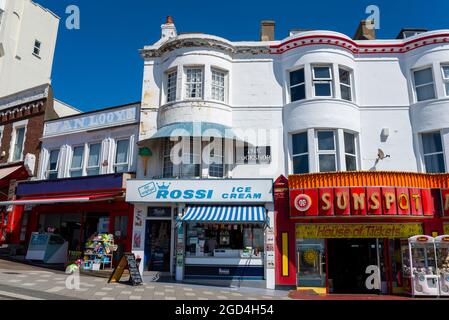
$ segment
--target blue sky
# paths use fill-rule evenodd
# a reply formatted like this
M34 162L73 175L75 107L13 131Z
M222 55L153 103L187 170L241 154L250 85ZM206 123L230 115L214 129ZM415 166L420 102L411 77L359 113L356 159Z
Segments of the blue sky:
M312 29L323 29L339 31L352 37L360 20L367 17L364 9L371 4L379 6L381 15L380 24L381 29L377 31L378 38L395 38L402 27L411 27L433 29L449 29L449 0L382 0L378 1L352 0L322 0L318 1L286 0L266 1L238 0L217 1L209 0L136 0L118 1L96 0L34 0L57 14L61 20L54 62L52 79L56 97L82 110L87 111L133 102L140 101L143 63L137 51L145 45L155 43L160 38L160 25L164 22L167 15L173 15L178 32L202 32L219 36L232 40L258 40L260 21L265 19L276 20L276 39L286 38L289 30L297 28ZM81 13L81 30L65 29L66 7L71 4L79 5Z

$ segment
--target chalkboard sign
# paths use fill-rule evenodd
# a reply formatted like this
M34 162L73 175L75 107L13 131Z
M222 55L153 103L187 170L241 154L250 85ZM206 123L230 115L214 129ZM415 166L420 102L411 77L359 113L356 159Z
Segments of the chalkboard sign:
M126 258L130 275L130 279L129 280L133 286L139 285L143 284L143 281L141 277L136 259L134 254L132 253L125 253L124 255Z
M144 284L140 274L135 256L133 253L125 253L121 258L119 263L114 270L108 282L109 283L113 282L114 283L120 281L121 278L125 269L128 269L130 274L129 282L134 286Z

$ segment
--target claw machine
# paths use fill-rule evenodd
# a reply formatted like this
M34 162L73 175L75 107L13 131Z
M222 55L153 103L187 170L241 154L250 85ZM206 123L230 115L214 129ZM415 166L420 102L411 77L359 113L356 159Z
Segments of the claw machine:
M435 238L435 243L437 258L437 264L439 277L440 295L443 296L449 296L449 235L443 235Z
M422 235L409 238L407 242L402 243L403 276L404 280L404 290L413 296L439 296L439 278L436 265L437 260L436 257L435 242L433 237Z

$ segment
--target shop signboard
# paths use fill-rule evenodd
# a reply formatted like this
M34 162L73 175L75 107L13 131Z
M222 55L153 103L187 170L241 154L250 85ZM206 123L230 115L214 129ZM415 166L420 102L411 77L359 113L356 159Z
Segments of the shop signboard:
M438 212L441 206L449 216L449 191L434 189L428 189L384 187L337 187L329 188L290 189L290 216L293 218L300 217L361 216L433 216ZM443 195L443 206L438 205L441 201L441 195Z
M128 180L127 185L126 202L143 203L148 202L155 203L168 203L172 202L181 203L269 203L273 202L273 181L270 179L239 179L217 180L212 179L206 180L178 180L173 179L169 180Z
M48 137L53 136L61 135L69 133L80 132L108 127L117 126L134 123L138 121L138 106L129 106L123 108L107 110L90 114L86 114L67 118L63 120L58 120L46 122L44 126L44 136Z
M149 207L148 210L148 217L153 218L171 218L171 207Z
M408 238L412 236L423 234L423 228L422 224L409 223L401 224L396 223L392 224L375 223L369 224L324 224L318 223L320 224L296 224L296 239L315 239L338 238L388 238L392 239L397 238Z

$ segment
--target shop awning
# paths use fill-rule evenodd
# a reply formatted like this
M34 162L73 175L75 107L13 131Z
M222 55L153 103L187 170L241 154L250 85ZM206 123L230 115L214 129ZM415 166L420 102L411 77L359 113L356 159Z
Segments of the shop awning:
M266 222L267 217L265 207L261 206L197 206L193 207L188 207L182 221L214 222L233 223L258 222Z
M65 203L78 203L85 202L102 201L111 200L122 194L114 193L108 193L106 194L101 194L85 196L76 196L54 197L50 197L34 198L19 200L8 201L0 202L0 206L19 205L37 205L42 204Z

